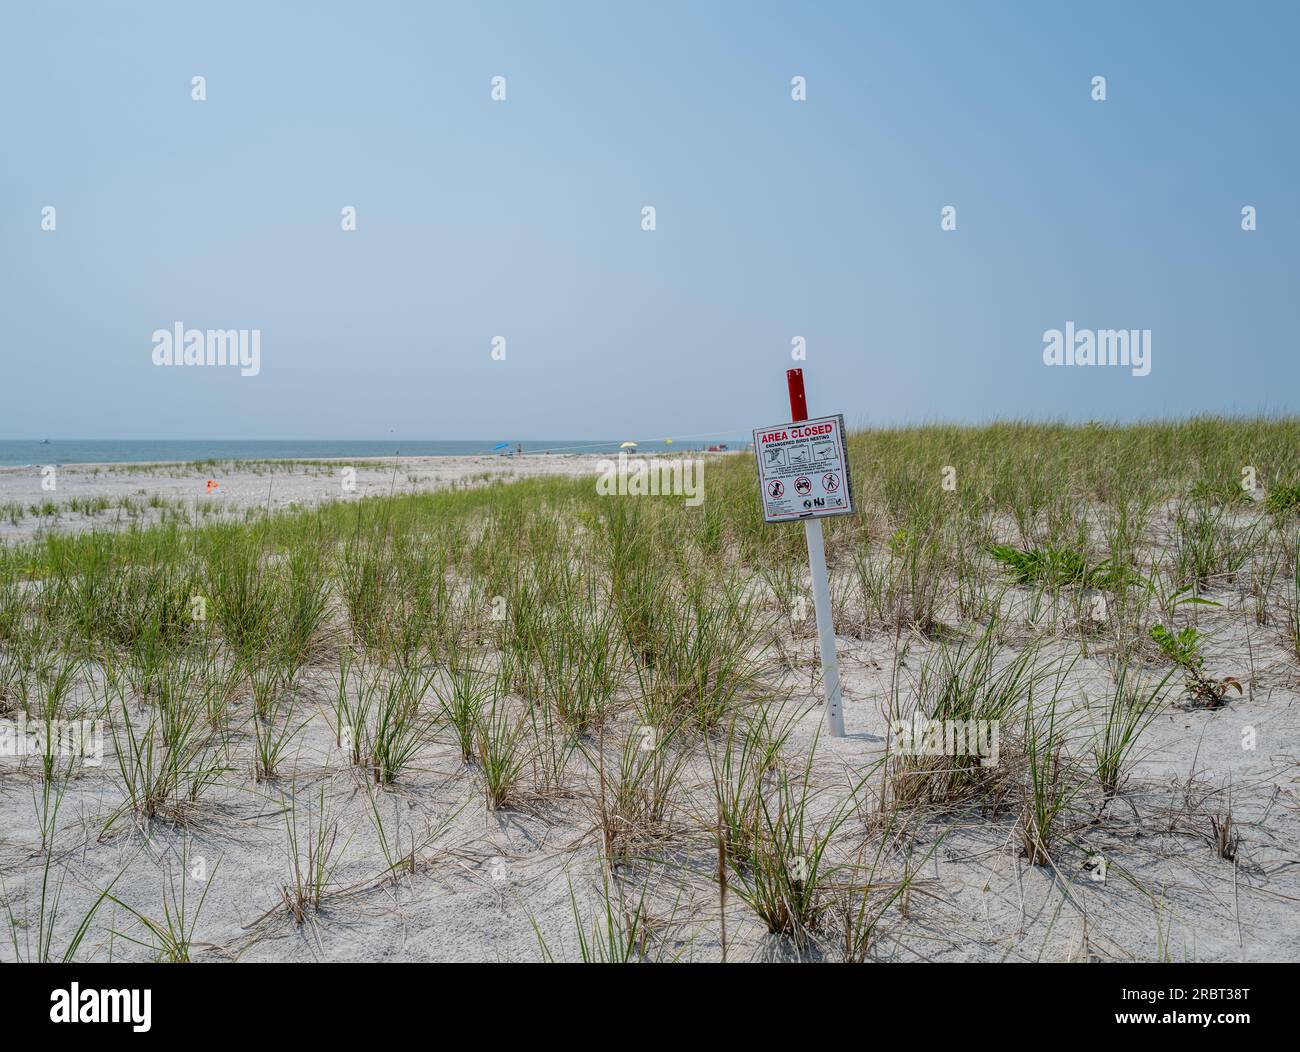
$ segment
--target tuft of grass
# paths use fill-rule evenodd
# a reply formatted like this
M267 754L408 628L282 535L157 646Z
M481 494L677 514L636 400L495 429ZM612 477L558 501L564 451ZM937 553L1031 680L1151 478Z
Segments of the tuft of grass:
M60 951L57 947L55 934L60 925L62 894L68 870L66 863L55 866L53 834L43 849L43 861L35 917L32 913L27 903L21 921L14 912L10 890L0 875L0 896L4 899L7 924L15 962L46 963L71 963L75 960L97 914L126 870L125 865L102 890L83 914L77 926ZM55 828L60 797L54 802L55 814L50 823L51 831Z
M368 762L371 748L371 722L380 685L378 677L365 666L358 668L352 664L352 658L348 649L340 648L338 656L338 669L335 680L334 710L333 715L337 746L344 751L353 766L360 767Z
M1212 837L1217 857L1227 861L1236 862L1241 839L1240 833L1235 825L1230 793L1225 808L1218 814L1210 816Z
M731 712L749 700L766 695L764 661L772 636L770 617L760 615L755 599L745 594L742 582L732 576L717 580L701 575L689 582L684 595L673 601L674 613L659 640L655 665L636 670L647 724L670 727L687 718L701 731L712 731Z
M776 771L782 750L793 729L793 717L783 716L773 706L760 705L754 714L739 713L731 715L719 747L706 750L713 786L713 803L723 849L730 865L751 867L759 833L763 791L768 776Z
M250 716L250 721L254 746L253 763L253 778L259 782L275 781L281 774L281 765L287 756L294 741L310 719L305 717L295 723L295 707L293 697L277 692L268 696L265 707L256 707Z
M608 870L603 866L599 908L588 926L583 920L573 887L570 882L570 900L579 959L583 964L618 964L667 959L664 953L656 948L652 941L646 893L641 894L633 905L627 906L617 880L612 890ZM555 956L534 918L530 915L542 959L549 963L555 963Z
M606 858L614 866L667 837L675 788L688 754L673 747L678 728L661 728L642 726L624 738L618 754L618 764L611 773L606 771L602 736L595 757L587 756L599 773L598 816Z
M911 712L904 711L900 685L895 683L893 705L895 717L906 723L916 717L949 725L996 728L999 735L1006 718L1052 675L1053 665L1039 660L1038 647L1030 645L1018 652L1003 652L997 641L997 624L992 624L973 640L963 638L954 643L941 643L937 652L923 664L916 689L916 700ZM986 767L980 755L920 755L895 751L889 757L889 782L895 804L909 806L953 802L985 789L1000 773L994 768Z
M829 887L838 869L828 853L833 836L849 817L850 808L842 804L820 822L815 822L810 811L817 792L812 786L811 769L815 743L803 768L796 775L782 767L772 776L771 785L760 795L757 833L748 865L732 864L730 886L764 923L770 933L788 938L799 951L807 950L832 904Z
M1063 729L1058 723L1057 691L1053 691L1044 713L1040 708L1036 712L1032 692L1025 708L1022 744L1026 766L1019 823L1022 856L1032 865L1043 866L1052 864L1052 852L1063 831L1062 826L1069 814L1073 801L1082 788L1082 782L1074 777L1074 764L1066 755Z
M1274 486L1269 492L1265 500L1265 506L1268 511L1276 515L1284 515L1293 514L1300 509L1300 484L1283 485Z
M494 811L511 806L518 798L521 778L526 766L527 757L523 747L526 723L511 714L504 698L494 694L487 708L481 712L476 729L475 748L488 809Z
M340 846L338 840L338 820L334 817L332 802L327 801L323 784L317 798L315 812L307 814L305 834L299 829L296 785L290 788L284 809L288 864L288 881L281 886L281 894L285 907L298 925L304 924L309 915L320 912L326 896L334 884L334 873L351 837Z
M453 732L463 763L471 763L476 755L475 738L484 708L492 698L496 684L488 673L467 660L459 660L450 664L446 671L446 685L441 687L435 682L434 689L439 701L442 719Z
M917 876L942 845L942 835L933 840L928 851L918 856L909 838L901 851L901 873L886 876L890 846L904 839L905 830L899 828L899 812L884 814L874 851L868 860L868 844L864 842L853 864L842 867L842 875L832 889L832 912L838 921L840 958L847 963L861 963L868 960L882 927L893 910L905 908L914 889L924 889L924 884Z
M1255 544L1257 523L1239 531L1232 522L1232 509L1227 505L1213 505L1194 499L1180 502L1175 511L1173 571L1177 583L1189 589L1204 589L1212 580L1229 578L1242 568Z
M375 781L383 785L392 784L401 772L408 767L428 737L429 722L420 705L430 689L434 673L406 666L391 670L384 686L378 693L378 702L372 740L371 764Z
M186 658L165 660L157 676L157 703L147 709L144 719L134 717L120 685L109 684L107 695L117 697L117 717L110 724L115 756L126 802L109 820L106 831L127 811L144 823L161 815L183 822L207 790L228 770L222 750L225 739L211 728L203 695L197 687L197 666Z
M187 846L181 851L179 889L171 866L165 866L162 875L161 901L162 919L151 918L118 898L111 896L113 902L127 911L147 930L151 941L147 943L129 934L120 932L114 933L128 941L152 950L158 961L165 963L191 963L194 937L207 897L220 865L219 859L205 879L203 890L191 913L188 904L189 855Z
M1159 707L1172 672L1168 674L1149 690L1129 687L1127 668L1121 667L1115 683L1104 721L1093 742L1094 769L1103 792L1103 806L1117 794L1127 779L1132 754L1142 733L1159 712Z

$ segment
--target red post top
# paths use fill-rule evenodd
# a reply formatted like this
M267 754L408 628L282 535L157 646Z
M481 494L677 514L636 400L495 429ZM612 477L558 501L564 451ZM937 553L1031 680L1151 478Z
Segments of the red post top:
M791 410L791 418L793 422L808 420L808 415L802 368L787 369L787 379Z

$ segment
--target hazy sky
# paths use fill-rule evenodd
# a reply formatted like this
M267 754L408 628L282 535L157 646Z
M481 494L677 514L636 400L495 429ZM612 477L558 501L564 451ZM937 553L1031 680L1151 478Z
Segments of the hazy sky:
M329 438L651 437L738 433L785 418L784 369L804 365L812 413L843 411L853 424L1005 417L1117 418L1300 409L1295 317L1300 266L1300 85L1297 4L645 3L76 4L3 2L0 15L0 437ZM261 372L154 366L151 333L180 321L188 327L261 329ZM1152 330L1152 372L1043 365L1043 332L1070 322L1081 328ZM807 362L791 362L793 337L807 339ZM342 207L357 208L357 231L341 230ZM957 230L941 230L941 208L955 206ZM492 77L506 77L506 101L491 100ZM1257 208L1257 231L1241 230L1245 205ZM490 359L492 337L506 337L506 360ZM1093 76L1106 76L1106 101L1091 99ZM192 100L192 77L206 77L206 101ZM791 99L794 76L806 77L806 102ZM44 207L56 208L56 230L41 230ZM656 230L641 229L645 205L656 208Z

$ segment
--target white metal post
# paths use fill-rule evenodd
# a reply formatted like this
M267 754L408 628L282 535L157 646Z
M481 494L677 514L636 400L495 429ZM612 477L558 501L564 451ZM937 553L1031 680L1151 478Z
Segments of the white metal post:
M830 736L838 738L844 736L841 690L831 600L821 519L807 519L805 528L822 670L826 725Z

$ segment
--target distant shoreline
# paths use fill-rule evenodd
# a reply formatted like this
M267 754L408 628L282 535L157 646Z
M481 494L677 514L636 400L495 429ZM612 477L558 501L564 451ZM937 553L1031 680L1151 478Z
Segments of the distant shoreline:
M25 470L46 465L108 468L114 465L171 466L199 463L228 463L400 461L404 462L429 457L480 457L494 459L515 456L603 456L617 453L622 446L621 440L591 441L559 439L546 441L524 440L490 443L473 440L427 440L400 442L381 440L65 440L52 440L47 444L34 440L0 440L0 471L11 469ZM744 447L748 439L724 439L640 440L635 450L642 454L706 451L721 444L731 450Z
M331 501L432 492L530 479L596 477L616 454L609 452L508 455L495 454L308 459L244 459L205 461L75 463L0 467L0 544L31 539L41 532L67 533L154 525L163 522L246 520L247 514L317 506ZM742 452L733 445L725 454L682 450L687 456L713 459ZM668 455L662 447L644 451L651 459Z
M0 464L0 473L28 471L46 464L67 468L118 470L199 466L210 464L219 465L295 464L310 465L353 464L378 465L395 460L415 462L435 457L457 460L481 459L495 461L501 459L517 459L518 455L503 451L499 453L467 454L390 454L386 456L369 455L357 457L338 456L324 457L211 457L175 460L62 461L54 460L21 464ZM546 456L575 459L599 454L586 454L578 452L564 452L550 453L525 451L524 457ZM648 455L661 451L646 451Z

